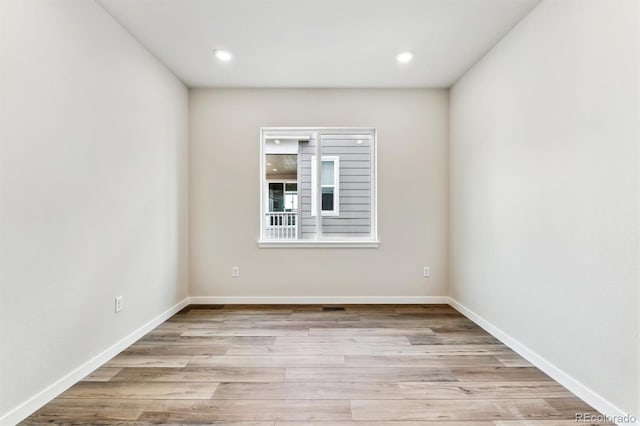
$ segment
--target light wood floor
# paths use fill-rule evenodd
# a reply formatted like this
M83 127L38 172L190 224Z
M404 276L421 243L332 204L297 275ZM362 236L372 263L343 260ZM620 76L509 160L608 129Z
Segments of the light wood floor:
M50 423L129 424L180 424L184 423L268 426L301 425L344 426L350 425L395 426L439 425L458 426L549 426L576 425L575 413L598 413L452 308L445 305L346 305L343 310L328 310L320 306L232 306L192 305L177 314L27 419L24 424Z

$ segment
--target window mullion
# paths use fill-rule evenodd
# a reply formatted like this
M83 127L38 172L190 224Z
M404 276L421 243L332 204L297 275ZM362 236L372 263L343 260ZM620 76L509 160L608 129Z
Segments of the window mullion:
M322 240L322 184L321 180L322 172L322 160L321 141L322 135L319 131L316 135L315 177L315 193L316 235L316 240Z

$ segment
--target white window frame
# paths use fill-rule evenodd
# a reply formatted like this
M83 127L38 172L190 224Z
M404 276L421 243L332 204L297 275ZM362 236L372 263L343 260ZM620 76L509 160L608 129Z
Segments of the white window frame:
M339 184L339 156L322 156L321 162L333 162L334 166L334 185L321 185L322 188L326 187L330 187L334 188L334 210L322 210L322 216L339 216L340 195ZM317 162L315 154L311 158L311 183L312 187L311 204L311 216L316 217L316 200L319 199L316 195L316 189L318 185L316 185L316 164ZM321 171L320 176L323 175Z
M261 192L260 197L260 210L258 247L263 248L378 248L380 244L378 236L378 190L377 145L377 132L376 128L350 127L261 127L260 131L259 146L260 154L260 164L259 187ZM364 133L371 142L371 175L372 181L371 208L371 236L365 240L358 240L354 239L342 240L322 239L322 235L318 232L318 239L314 240L277 241L263 240L265 225L263 214L265 210L265 187L264 183L265 169L265 153L264 144L267 139L295 139L302 140L315 138L319 141L324 134L338 134L347 136L354 139L360 139ZM315 216L318 225L325 215ZM320 144L317 144L316 155L320 155ZM316 179L319 179L318 169L316 169ZM316 164L320 163L316 156Z

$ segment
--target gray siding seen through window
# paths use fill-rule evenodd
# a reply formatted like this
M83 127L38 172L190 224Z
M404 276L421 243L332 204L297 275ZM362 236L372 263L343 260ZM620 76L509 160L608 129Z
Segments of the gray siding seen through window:
M351 135L334 135L322 135L321 151L323 156L339 157L338 183L337 187L339 212L337 216L322 216L322 233L324 237L337 239L346 238L371 238L372 213L372 167L373 135L361 135L359 139ZM298 177L300 196L300 212L301 218L300 239L316 239L316 218L312 214L312 168L311 163L316 151L315 140L300 141Z

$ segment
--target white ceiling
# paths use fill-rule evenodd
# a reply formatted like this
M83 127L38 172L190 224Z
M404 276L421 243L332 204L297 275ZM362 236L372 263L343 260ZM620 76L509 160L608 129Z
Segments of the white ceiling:
M541 0L99 0L105 9L184 82L191 87L449 87ZM211 54L214 48L226 48L235 56L229 63L221 63ZM406 65L395 62L396 54L408 49L415 53L415 59Z

